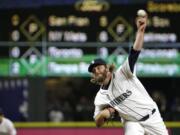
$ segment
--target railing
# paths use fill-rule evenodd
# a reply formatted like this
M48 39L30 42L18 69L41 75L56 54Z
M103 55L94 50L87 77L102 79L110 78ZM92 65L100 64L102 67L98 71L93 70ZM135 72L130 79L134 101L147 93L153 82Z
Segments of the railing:
M44 41L40 42L11 42L1 41L0 43L0 47L3 46L14 46L18 45L19 47L24 46L33 46L31 45L39 47L45 46L49 46L66 47L86 47L84 48L89 47L119 47L117 46L125 47L129 47L133 45L133 42L121 42L123 43L117 42L104 42L106 43L100 42L78 42L80 43L76 42L48 42ZM144 43L144 47L151 48L180 48L180 43L178 42L176 43Z

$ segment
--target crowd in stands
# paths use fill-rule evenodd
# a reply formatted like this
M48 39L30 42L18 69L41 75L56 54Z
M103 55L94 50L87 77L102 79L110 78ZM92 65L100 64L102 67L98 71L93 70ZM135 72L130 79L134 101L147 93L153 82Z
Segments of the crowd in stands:
M88 83L83 83L79 80L70 81L67 79L68 80L64 80L58 81L61 83L54 84L57 86L49 87L47 97L48 101L47 118L48 121L58 122L61 121L93 121L94 104L93 101L94 98L98 87L97 88ZM149 93L157 104L164 120L165 121L179 121L180 119L180 97L174 95L174 97L173 98L169 97L161 90L151 90ZM87 78L86 81L90 81Z

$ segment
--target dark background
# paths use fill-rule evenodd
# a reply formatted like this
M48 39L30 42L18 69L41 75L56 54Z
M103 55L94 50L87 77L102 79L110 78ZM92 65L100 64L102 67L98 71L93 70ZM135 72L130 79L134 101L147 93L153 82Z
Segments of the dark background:
M22 77L2 76L0 78L0 106L4 111L6 116L15 121L52 121L56 118L60 117L60 121L92 121L94 109L93 101L97 91L98 87L89 83L90 77L74 77L70 76L66 77L62 76L58 77L48 76L36 76L26 75ZM10 19L13 14L19 14L22 22L30 15L33 14L37 15L46 28L46 32L39 37L36 41L44 42L48 42L46 33L50 28L47 24L47 19L49 14L66 15L72 13L77 15L81 14L74 10L73 4L77 1L69 0L30 0L32 1L27 0L23 1L19 0L0 0L0 37L1 43L0 56L2 58L9 58L9 51L12 46L3 41L11 41L10 34L13 29L16 29L10 24ZM180 104L179 87L180 81L180 77L139 77L142 82L149 93L157 103L160 109L162 115L165 121L180 121ZM88 42L97 42L96 35L100 29L97 22L99 16L104 14L108 16L111 20L118 14L123 16L131 23L132 27L134 23L135 13L140 7L143 8L147 5L145 0L138 1L130 0L111 0L112 6L109 12L99 13L96 14L92 13L84 13L84 16L89 16L93 21L94 25L87 28L81 29L89 34ZM160 47L165 46L168 48L174 48L179 49L179 41L180 33L178 29L180 22L179 17L179 13L169 13L165 14L159 13L154 13L162 17L169 17L172 21L172 27L164 30L168 32L175 31L178 36L177 44L172 47L170 43L162 43ZM132 35L127 38L125 42L133 41L135 34L135 30L133 29ZM88 53L97 53L91 48L83 48ZM29 46L23 45L25 46L21 47L22 54ZM19 41L28 41L23 35ZM177 1L164 1L156 0L156 2L179 2ZM36 46L39 50L43 52L43 46ZM67 28L70 29L76 30L80 28L72 27ZM52 111L55 111L55 116L50 116ZM158 31L158 29L150 28L146 30L151 30ZM118 12L120 7L122 12ZM109 42L114 42L111 38ZM125 46L126 50L129 46ZM58 115L60 111L61 116Z

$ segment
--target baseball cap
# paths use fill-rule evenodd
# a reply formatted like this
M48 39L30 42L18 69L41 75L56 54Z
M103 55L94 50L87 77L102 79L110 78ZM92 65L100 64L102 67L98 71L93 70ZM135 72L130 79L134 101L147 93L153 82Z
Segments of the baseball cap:
M92 61L91 62L88 68L88 71L91 72L92 72L92 70L95 66L102 65L106 65L106 63L103 59L99 58L97 58Z

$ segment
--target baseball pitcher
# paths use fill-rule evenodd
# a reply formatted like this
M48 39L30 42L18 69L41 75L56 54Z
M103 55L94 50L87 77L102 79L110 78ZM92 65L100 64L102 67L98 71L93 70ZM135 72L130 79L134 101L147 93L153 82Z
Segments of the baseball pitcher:
M164 123L159 112L158 108L156 104L149 95L144 87L141 83L136 76L134 72L134 67L139 55L141 50L143 46L144 36L145 29L147 25L147 14L144 16L138 16L136 20L137 32L135 41L131 49L128 57L124 63L115 71L113 70L115 69L113 65L109 65L102 59L97 58L90 63L88 70L92 75L91 82L100 85L100 90L98 91L94 101L95 107L94 117L97 127L101 127L107 120L113 116L115 112L121 117L124 127L125 135L168 135L168 133Z

